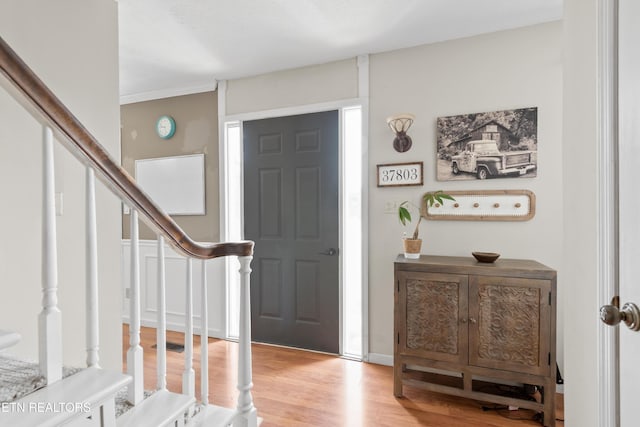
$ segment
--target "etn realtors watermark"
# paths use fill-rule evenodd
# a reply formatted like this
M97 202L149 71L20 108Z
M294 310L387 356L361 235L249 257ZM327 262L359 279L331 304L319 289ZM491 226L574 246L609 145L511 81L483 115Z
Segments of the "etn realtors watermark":
M89 402L2 402L0 405L0 413L12 413L16 412L23 413L87 413L91 412L91 406Z

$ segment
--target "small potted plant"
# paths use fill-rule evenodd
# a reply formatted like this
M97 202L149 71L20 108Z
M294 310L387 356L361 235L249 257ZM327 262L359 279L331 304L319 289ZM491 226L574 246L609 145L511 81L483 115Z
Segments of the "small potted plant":
M406 225L412 221L412 217L409 208L413 206L418 209L418 220L412 236L410 238L406 237L403 239L404 245L404 258L415 259L420 258L422 239L419 238L419 228L422 218L422 216L419 208L409 201L402 201L398 208L398 214L400 222L404 225ZM445 193L441 190L424 193L423 200L431 207L436 203L443 204L445 200L456 200L450 195Z

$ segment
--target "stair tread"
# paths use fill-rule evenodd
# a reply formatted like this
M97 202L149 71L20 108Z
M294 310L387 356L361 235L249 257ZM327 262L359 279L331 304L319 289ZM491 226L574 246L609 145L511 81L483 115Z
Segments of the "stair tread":
M146 399L141 403L128 411L118 418L116 423L118 427L161 427L169 425L182 415L191 406L195 404L195 398L186 395L173 393L165 390L159 390Z
M198 427L224 427L232 425L238 415L237 410L213 405L208 405L202 409L194 419L194 425ZM257 426L259 426L263 423L263 418L259 417L257 419Z
M11 331L0 330L0 351L1 351L14 345L20 341L21 337L19 333Z
M60 380L55 383L34 392L14 402L4 411L0 411L0 424L15 427L52 427L57 426L74 418L79 418L90 415L87 409L91 411L96 410L97 406L116 394L118 390L124 387L131 381L131 377L122 373L95 368L87 368L75 374ZM73 405L84 405L88 406L72 408Z
M208 405L203 407L197 417L196 425L205 426L226 426L232 423L237 414L237 410L213 405Z

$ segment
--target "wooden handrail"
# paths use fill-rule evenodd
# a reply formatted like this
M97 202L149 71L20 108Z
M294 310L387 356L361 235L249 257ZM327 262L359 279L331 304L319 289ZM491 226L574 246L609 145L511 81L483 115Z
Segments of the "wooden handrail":
M89 165L97 172L97 176L119 196L127 202L142 215L145 222L166 238L167 242L184 255L200 259L207 259L230 255L245 256L252 255L254 242L250 241L232 242L203 245L195 242L161 209L148 197L125 170L117 164L105 149L94 137L8 45L0 36L0 71L28 104L28 110L39 115L43 122L52 127L61 141L83 162Z

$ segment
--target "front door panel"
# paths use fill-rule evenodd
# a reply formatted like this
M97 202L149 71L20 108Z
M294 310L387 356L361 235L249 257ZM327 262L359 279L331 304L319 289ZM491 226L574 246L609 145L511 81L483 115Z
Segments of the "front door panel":
M338 237L339 224L338 189L339 179L338 156L338 111L325 112L245 122L243 126L244 140L244 184L245 238L256 241L251 292L253 338L258 341L335 353L339 353L339 286L338 263L339 258Z

